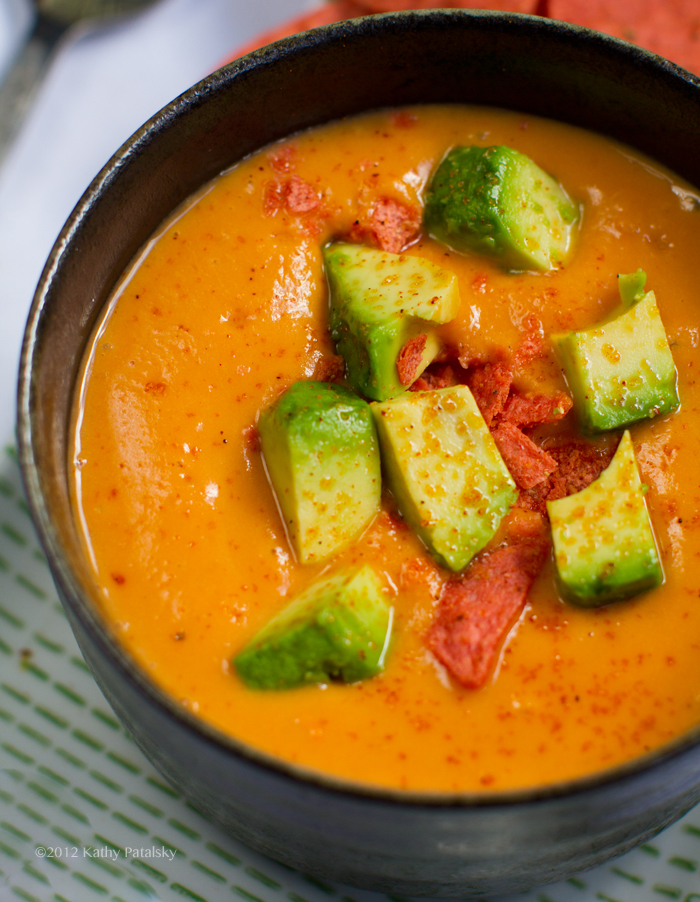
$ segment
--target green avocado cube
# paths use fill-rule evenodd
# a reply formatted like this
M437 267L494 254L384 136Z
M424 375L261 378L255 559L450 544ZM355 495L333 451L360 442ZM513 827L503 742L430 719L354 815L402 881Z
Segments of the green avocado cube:
M233 660L235 669L246 684L256 689L285 689L307 684L325 683L330 679L351 683L374 676L383 670L391 638L393 610L387 602L381 583L371 567L366 566L329 577L313 584L271 620Z
M454 571L462 570L494 535L501 521L518 497L518 492L468 387L461 385L443 389L405 394L398 398L371 405L377 427L386 481L396 500L402 515L439 562Z
M460 252L471 252L495 258L504 267L512 271L548 271L563 265L570 251L575 226L579 219L579 211L564 189L525 154L506 146L459 146L451 149L437 168L428 187L424 212L424 223L430 234L439 241Z
M427 260L402 254L394 254L358 245L335 243L324 248L325 267L330 291L330 318L331 334L338 352L345 359L347 380L358 392L373 400L384 400L404 392L438 354L442 346L434 327L452 320L459 310L460 300L456 276ZM414 363L407 374L398 364L401 352L408 342L418 343Z
M329 557L357 536L379 509L381 490L380 458L373 418L368 404L347 388L323 382L299 381L291 386L260 418L259 430L264 461L284 522L290 543L301 563L314 563Z
M639 420L675 411L680 403L676 387L677 375L672 355L653 291L644 293L645 275L640 271L633 274L619 276L618 282L624 309L608 321L587 330L552 336L553 343L562 364L582 427L592 433L624 427Z
M567 599L581 606L598 606L629 597L663 583L663 571L645 500L645 488L641 482L629 430L625 432L611 463L598 479L580 492L547 503L553 537L555 561L562 593Z

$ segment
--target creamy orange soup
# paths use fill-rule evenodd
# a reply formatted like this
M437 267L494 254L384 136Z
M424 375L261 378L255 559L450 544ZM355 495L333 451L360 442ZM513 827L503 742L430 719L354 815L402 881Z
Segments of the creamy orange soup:
M696 383L700 217L695 193L672 174L627 148L568 126L482 108L424 107L362 116L301 134L243 161L188 202L153 239L122 281L88 353L75 412L74 503L100 590L100 605L125 647L157 684L208 723L283 759L359 781L414 790L495 790L544 784L597 771L656 748L700 721L700 467L700 392ZM617 273L644 269L658 302L679 375L680 412L632 426L631 432L666 573L663 587L600 609L577 609L557 596L552 560L546 563L503 647L487 685L479 691L460 688L426 649L425 640L447 572L436 565L409 529L383 511L355 544L325 564L301 566L293 558L251 427L285 387L318 373L319 361L335 353L328 332L328 296L321 255L323 243L350 232L380 196L419 206L430 174L450 145L511 145L527 154L562 183L584 212L574 254L566 267L546 274L508 274L483 257L458 255L423 235L406 251L446 266L459 277L462 305L458 318L442 329L444 341L469 358L516 348L536 317L545 335L599 322L618 305ZM243 685L229 662L268 620L319 574L366 561L387 581L395 611L393 648L383 675L354 685L329 684L284 691L256 691ZM515 374L520 389L548 392L567 389L552 353ZM308 212L292 212L279 201L283 187L295 175L311 185L322 203ZM576 429L571 413L563 429Z

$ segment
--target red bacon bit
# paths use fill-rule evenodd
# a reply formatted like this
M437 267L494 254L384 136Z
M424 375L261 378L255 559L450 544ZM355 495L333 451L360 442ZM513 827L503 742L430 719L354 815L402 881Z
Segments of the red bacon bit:
M507 467L520 489L530 489L547 478L558 466L556 460L539 447L528 437L516 427L509 423L500 423L492 432L493 437Z
M288 173L293 167L293 160L296 154L296 148L292 146L287 146L277 150L269 155L270 164L272 169L276 172L281 173Z
M557 421L564 417L573 406L572 398L562 392L558 392L553 396L511 394L506 403L501 416L501 422L507 422L518 427L529 427Z
M399 253L417 233L420 226L420 213L416 208L399 202L390 198L381 198L374 207L371 220L371 230L380 248L385 251L392 253Z
M501 413L509 394L512 382L512 372L509 365L502 363L488 363L474 368L467 377L467 383L482 414L487 426L491 426L493 419Z
M345 362L342 356L338 355L323 357L316 363L313 376L314 380L322 382L336 382L343 378L345 370Z
M282 186L277 180L272 180L267 182L264 188L263 195L263 211L265 216L270 217L276 215L283 205L283 191Z
M418 369L422 361L423 353L425 349L427 338L426 334L421 334L409 340L400 350L397 360L397 368L400 384L404 386L408 386L415 380Z
M508 630L524 606L527 594L542 566L549 543L544 521L539 517L537 528L511 544L483 555L470 566L464 575L447 583L442 591L436 618L428 633L427 642L430 649L458 682L466 688L477 689L484 685L492 669L497 652Z
M243 431L244 440L247 445L249 450L256 453L261 451L261 439L258 427L254 425L247 428Z
M284 190L284 199L287 207L291 212L298 213L305 213L315 209L320 205L321 201L311 185L295 175L290 180L285 183Z

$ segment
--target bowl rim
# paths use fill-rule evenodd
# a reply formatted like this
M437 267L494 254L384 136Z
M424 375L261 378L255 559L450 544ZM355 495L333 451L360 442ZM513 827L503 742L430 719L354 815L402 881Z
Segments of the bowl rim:
M412 21L431 20L490 21L551 32L567 39L582 39L603 51L654 67L659 76L686 83L700 95L700 78L657 54L617 38L567 22L522 13L450 8L373 14L326 25L282 39L246 54L214 71L154 114L118 148L86 188L59 234L44 267L33 298L23 338L17 393L17 425L18 457L28 503L41 546L51 564L52 577L58 585L61 598L102 653L107 653L113 666L141 696L201 740L279 778L310 786L335 795L369 799L402 808L453 808L468 809L524 806L575 797L629 781L656 769L700 745L700 723L655 749L610 767L558 782L506 789L457 791L403 789L338 776L307 765L293 763L232 736L183 707L142 668L118 637L97 603L97 582L93 583L94 592L90 594L69 565L63 543L45 505L33 440L33 365L52 282L84 219L134 157L152 141L167 132L182 114L204 103L219 90L259 67L283 64L285 60L313 51L316 45L344 41L348 36L361 37L364 30L399 28ZM118 281L97 316L98 326ZM84 352L95 335L93 330Z

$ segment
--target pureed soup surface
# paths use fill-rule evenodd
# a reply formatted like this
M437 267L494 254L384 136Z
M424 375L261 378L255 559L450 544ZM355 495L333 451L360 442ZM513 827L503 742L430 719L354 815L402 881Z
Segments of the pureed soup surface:
M295 136L244 161L183 207L146 249L117 292L86 360L82 392L76 401L75 504L101 589L103 610L124 644L151 677L184 706L221 730L284 759L363 782L420 790L492 790L539 785L594 772L645 753L700 722L700 469L697 465L700 430L694 360L698 344L697 270L700 224L696 195L671 174L621 145L571 127L489 109L436 106L366 115ZM321 246L366 221L378 199L387 197L419 208L430 173L454 144L507 145L524 152L555 177L582 208L581 226L570 263L548 274L508 274L486 258L455 253L422 234L405 252L431 260L458 274L461 296L459 317L441 329L444 342L468 359L513 351L533 329L544 334L591 327L618 306L617 274L644 269L654 290L678 372L681 411L630 427L666 575L663 587L595 610L578 608L559 598L549 558L501 651L493 675L480 691L460 688L428 651L424 640L449 572L440 568L388 504L355 543L326 563L302 566L293 558L255 439L256 418L294 381L318 377L334 350L328 331L328 294L322 266ZM383 675L358 683L321 685L283 691L256 691L243 685L229 661L268 620L314 579L358 562L368 562L385 580L395 612L393 644ZM518 388L540 392L567 390L558 363L550 352L515 372ZM312 186L321 203L307 211L300 180ZM573 412L557 431L577 432Z

